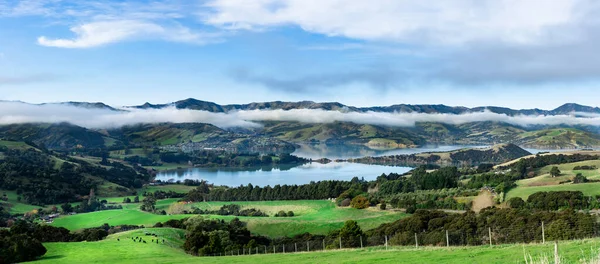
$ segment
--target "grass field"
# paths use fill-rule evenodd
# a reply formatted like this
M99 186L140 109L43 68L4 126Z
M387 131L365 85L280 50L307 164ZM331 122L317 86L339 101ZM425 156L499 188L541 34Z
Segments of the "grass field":
M258 209L272 215L280 210L289 211L294 211L295 217L280 218L270 217L238 217L248 223L248 229L253 233L272 237L285 236L291 236L307 232L318 234L325 234L332 230L341 228L346 220L356 220L365 230L377 227L383 223L392 222L406 216L403 212L381 211L375 208L362 210L350 208L338 208L332 202L323 200L314 201L283 201L261 202L213 202L192 204L203 209L218 208L225 204L238 204L245 207ZM192 215L158 215L140 211L139 204L125 204L123 210L112 210L66 216L55 219L53 225L67 228L71 230L100 226L105 223L112 225L121 225L126 224L151 226L158 222L162 222L172 219L179 219L194 216ZM170 205L175 203L177 199L159 200L156 205L156 209L167 210ZM234 216L214 216L208 217L220 219L231 220ZM112 202L120 202L123 198L121 197ZM187 204L188 209L192 206Z
M111 235L101 242L49 243L44 244L48 250L44 257L33 263L209 263L297 263L410 263L484 263L488 264L497 263L525 263L524 255L530 255L535 259L545 255L552 259L554 247L552 243L543 244L466 247L434 248L430 247L423 247L416 249L412 247L390 247L388 251L383 247L297 253L242 256L212 257L195 257L184 253L181 249L176 247L182 243L182 234L178 229L144 229ZM594 251L597 255L600 240L594 239L577 241L567 241L559 243L559 254L563 263L578 263L583 258L591 258ZM143 236L146 231L157 234L160 240L164 239L168 242L164 244L142 243L134 242L128 237ZM149 242L153 237L143 238Z
M591 180L600 180L600 170L574 170L573 168L577 166L595 166L600 168L600 160L589 160L591 161L586 161L564 164L546 166L537 170L536 173L538 176L533 178L517 181L517 187L508 192L506 199L509 199L513 197L520 197L525 199L530 195L537 192L546 191L582 191L585 195L592 196L600 194L600 183L570 184L572 183L558 184L561 182L572 180L575 175L580 173ZM557 166L561 172L561 175L557 177L552 177L549 173L552 167Z
M39 209L41 207L39 206L31 205L19 202L18 201L17 197L18 197L17 193L14 191L6 191L0 190L0 195L2 195L6 193L8 197L8 201L7 202L1 201L0 202L3 206L10 208L9 213L12 214L23 214L27 212L29 212L35 209Z

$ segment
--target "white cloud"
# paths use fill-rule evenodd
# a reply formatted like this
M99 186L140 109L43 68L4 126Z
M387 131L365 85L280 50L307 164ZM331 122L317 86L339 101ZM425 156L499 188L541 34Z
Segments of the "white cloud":
M169 28L155 23L137 20L114 20L112 21L105 21L93 22L72 27L71 30L76 36L71 39L50 39L44 36L38 38L38 44L51 47L70 48L87 48L101 46L117 42L138 39L159 39L168 41L201 44L211 41L211 37L193 32L189 29L181 26L177 26Z
M82 108L66 105L49 104L45 105L34 105L16 102L0 102L0 125L28 123L50 123L67 122L89 128L114 128L129 125L144 123L162 123L166 122L179 123L208 123L222 128L235 127L260 127L257 121L294 121L306 123L330 123L339 121L363 124L404 127L412 127L418 122L436 122L448 124L460 124L487 121L502 122L520 126L547 125L583 125L600 126L600 115L589 115L585 116L575 113L571 115L541 116L526 115L510 116L494 113L487 111L462 114L395 113L373 112L345 112L314 109L270 110L235 111L227 113L220 113L183 109L177 109L173 107L161 109L124 109L124 111L115 111L104 109L98 109Z
M384 40L412 42L428 41L432 43L461 43L475 41L498 41L510 43L534 43L546 41L551 38L562 37L550 31L556 28L578 23L589 6L584 0L483 0L479 1L463 0L432 1L394 0L376 0L372 1L350 0L213 0L206 5L214 11L203 16L206 23L224 28L235 29L258 30L271 27L290 25L297 26L308 32L366 40Z

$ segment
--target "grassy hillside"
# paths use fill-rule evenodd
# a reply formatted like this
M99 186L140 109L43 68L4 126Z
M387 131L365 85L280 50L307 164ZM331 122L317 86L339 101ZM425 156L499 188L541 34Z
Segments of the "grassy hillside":
M218 208L225 204L238 204L243 207L260 209L272 215L281 210L288 211L294 211L295 217L282 218L268 217L238 217L243 221L248 223L248 228L251 232L272 237L291 236L307 232L318 234L325 234L332 230L341 228L346 220L356 220L365 230L377 227L383 223L395 221L405 216L405 214L391 211L381 211L377 209L358 210L351 208L338 208L331 201L283 201L261 202L219 202L197 203L193 205L200 208ZM189 217L193 215L158 215L140 211L139 204L125 204L123 210L111 210L60 217L54 221L53 225L67 228L73 230L99 226L105 223L112 225L129 224L151 226L158 222L163 222L170 219L179 219ZM169 207L178 199L166 199L158 202L156 208L169 211ZM235 216L215 216L209 217L230 220ZM124 198L116 198L109 201L120 202ZM185 207L191 208L192 204Z
M402 128L355 124L347 122L338 122L323 124L310 124L295 122L264 122L265 128L260 132L288 141L297 142L318 141L338 144L342 143L351 144L367 144L375 146L388 146L392 148L405 147L411 147L425 143L423 139L419 136Z
M90 130L77 126L65 123L59 123L57 124L24 124L6 125L0 126L0 138L19 141L31 141L38 145L51 149L92 148L104 147L107 143L111 144L115 144L116 140L110 140L110 142L105 142L105 136L98 132Z
M547 149L561 149L584 148L598 146L600 146L600 135L595 134L573 128L557 128L553 129L546 129L538 131L533 131L520 134L517 141L523 146Z
M181 241L181 234L178 230L168 229L144 229L112 235L100 242L48 243L44 244L48 250L45 256L32 263L375 263L419 263L525 263L524 259L525 255L531 255L534 260L538 260L544 256L552 259L554 248L553 243L541 244L488 246L472 247L456 247L444 248L422 247L417 249L410 247L381 247L299 253L214 257L196 257L186 254L175 246ZM596 239L562 242L558 246L558 251L563 263L578 263L583 258L595 257L597 245L600 241ZM145 244L131 241L128 237L143 236L147 231L158 235L160 239L165 239L167 243L155 244L151 243ZM145 240L153 239L150 237Z
M536 192L545 191L581 191L586 195L592 196L596 195L600 195L600 182L574 184L565 182L573 179L576 174L580 173L590 180L600 180L600 171L599 169L589 170L573 170L577 166L594 166L600 168L600 160L591 160L579 162L556 165L550 165L536 170L536 177L517 181L518 187L513 189L507 193L507 199L514 197L520 197L525 199L530 195ZM549 173L552 167L557 166L561 172L561 175L557 177L552 177Z
M147 124L125 127L109 131L109 133L115 137L121 138L125 138L132 142L144 145L169 145L186 142L199 142L205 140L210 137L221 135L226 133L226 132L212 125L199 123L186 123L182 124Z

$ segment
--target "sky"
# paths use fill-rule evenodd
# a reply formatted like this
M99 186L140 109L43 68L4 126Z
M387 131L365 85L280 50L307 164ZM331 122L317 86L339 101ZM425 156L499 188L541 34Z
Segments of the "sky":
M70 0L0 0L0 100L17 100L34 103L69 101L103 102L115 106L170 102L187 98L194 98L223 104L271 101L335 101L354 106L367 106L401 104L444 104L470 107L488 105L522 108L552 109L568 102L599 106L600 70L600 2L584 0L460 0L428 1L380 0L181 0L161 1L131 0L82 1Z

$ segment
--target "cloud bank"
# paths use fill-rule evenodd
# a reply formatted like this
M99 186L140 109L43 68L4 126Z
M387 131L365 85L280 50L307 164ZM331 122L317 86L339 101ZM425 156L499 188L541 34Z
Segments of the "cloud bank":
M510 116L487 111L462 114L395 113L373 112L345 112L314 109L270 110L235 111L227 113L216 113L204 111L171 108L155 109L125 109L118 111L103 109L86 108L57 104L35 105L16 102L0 102L0 125L31 123L53 123L66 122L88 128L117 128L123 126L145 123L207 123L223 128L239 127L260 128L260 121L290 121L312 123L353 122L351 123L401 127L410 127L419 122L434 122L457 125L467 123L488 121L501 122L524 127L536 125L581 125L600 126L600 115L576 113L569 115L544 116L540 115L526 115Z

